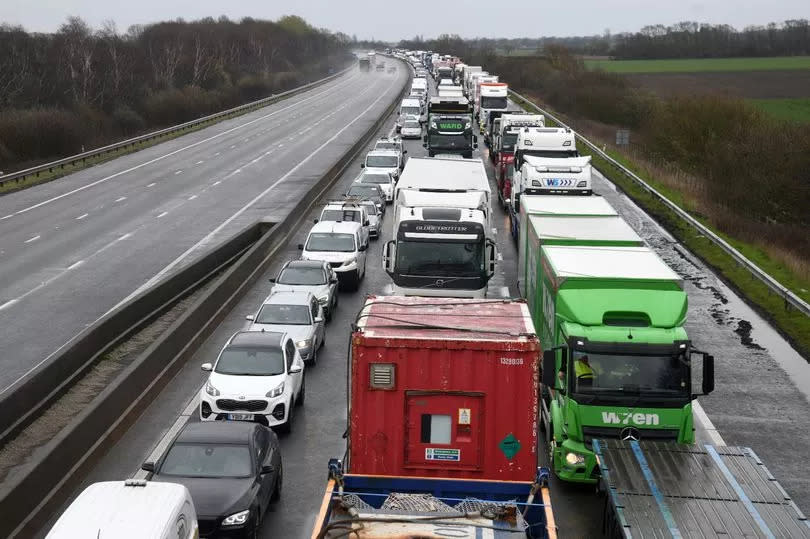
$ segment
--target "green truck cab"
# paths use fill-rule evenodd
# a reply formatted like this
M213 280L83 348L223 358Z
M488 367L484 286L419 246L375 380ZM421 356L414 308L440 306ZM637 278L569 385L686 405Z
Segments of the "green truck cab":
M683 325L687 314L687 297L680 278L648 247L593 245L543 245L528 264L534 275L527 275L527 298L543 350L541 425L546 431L553 468L558 477L571 482L596 483L599 471L592 445L594 439L646 440L694 443L692 401L699 395L694 393L692 377L697 356L702 356L702 394L710 393L714 384L713 357L693 350Z

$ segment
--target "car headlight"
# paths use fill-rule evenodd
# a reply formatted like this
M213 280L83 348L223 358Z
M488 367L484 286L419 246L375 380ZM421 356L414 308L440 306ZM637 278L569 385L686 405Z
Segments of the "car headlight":
M240 512L233 514L225 518L222 522L222 526L226 526L241 525L245 523L249 517L251 511L245 510Z
M305 340L300 340L295 343L296 347L300 349L303 348L309 347L311 345L312 339L303 339Z
M220 391L211 384L210 380L208 380L205 385L205 392L209 395L215 397L220 395Z
M327 304L329 299L328 293L324 295L320 296L317 296L317 300L322 304Z
M356 262L356 258L355 257L351 257L353 258L348 259L341 265L346 266L347 266L352 264Z
M272 398L280 395L284 392L285 384L284 382L281 382L278 386L266 393L266 397Z
M584 456L574 453L568 452L565 458L566 463L572 466L584 464L585 460Z
M579 181L577 185L578 188L582 188L587 186L587 181L583 180L581 181Z

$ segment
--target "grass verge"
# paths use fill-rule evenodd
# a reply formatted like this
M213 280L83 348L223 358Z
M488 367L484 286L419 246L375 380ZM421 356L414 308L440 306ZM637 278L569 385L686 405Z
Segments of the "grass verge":
M774 118L786 121L800 123L810 123L810 97L808 98L782 99L751 99L750 102L757 107Z
M763 71L782 70L801 70L810 69L810 56L790 56L788 57L776 57L684 59L634 60L584 60L585 65L590 69L601 69L605 71L617 73L677 73L710 72Z
M805 358L810 358L810 318L790 306L718 246L687 223L668 207L602 158L578 142L578 150L584 155L592 155L592 165L618 187L668 231L683 245L707 264L727 283L776 326L777 330L791 342ZM810 300L810 284L783 265L769 257L762 249L730 237L715 230L703 219L698 217L701 222L727 241L751 261L806 301ZM681 194L658 183L622 155L607 151L610 156L635 173L670 200L683 207L683 202ZM529 102L512 96L513 101L526 110L536 113L536 108ZM547 126L558 125L547 117Z

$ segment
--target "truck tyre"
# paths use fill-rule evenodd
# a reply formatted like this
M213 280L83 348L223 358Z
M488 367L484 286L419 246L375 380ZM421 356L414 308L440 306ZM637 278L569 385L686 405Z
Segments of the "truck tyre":
M471 151L469 152L465 152L463 155L463 157L467 159L471 159L473 156L473 152Z

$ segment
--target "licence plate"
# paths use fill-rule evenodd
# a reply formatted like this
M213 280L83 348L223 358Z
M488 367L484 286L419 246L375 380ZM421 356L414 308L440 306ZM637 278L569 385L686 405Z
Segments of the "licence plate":
M250 421L254 420L254 414L243 414L238 413L234 414L228 414L228 416L227 416L229 420L242 421Z

